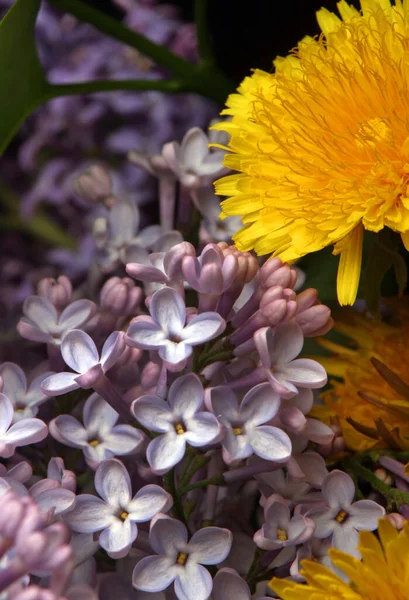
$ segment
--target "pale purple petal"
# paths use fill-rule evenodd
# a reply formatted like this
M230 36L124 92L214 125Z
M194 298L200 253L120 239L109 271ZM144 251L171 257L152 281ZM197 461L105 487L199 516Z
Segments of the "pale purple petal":
M27 383L25 375L22 369L18 365L11 362L5 362L0 365L0 376L3 380L3 393L11 399L19 398L25 395L26 391Z
M44 439L48 433L48 429L44 422L36 418L27 418L19 421L11 426L6 435L7 443L10 442L15 445L20 446L38 442Z
M335 520L335 517L337 513L336 511L325 509L314 509L308 512L308 517L314 520L316 527L314 534L314 537L321 539L326 538L332 534L338 524Z
M144 439L142 432L129 425L119 425L113 428L110 434L105 435L104 440L104 447L111 452L113 456L130 454L138 448Z
M273 333L272 340L272 344L270 348L270 353L271 363L283 365L293 360L299 355L303 347L304 339L301 329L296 323L288 323L277 326Z
M180 295L173 289L168 287L164 287L153 294L151 299L149 308L151 316L155 321L167 335L180 335L185 323L186 315L186 310L184 302Z
M187 344L196 345L205 342L216 337L224 331L226 324L223 318L218 313L212 312L204 312L192 318L181 333L183 339Z
M166 515L160 515L152 521L149 539L153 550L158 554L164 554L176 560L179 549L184 548L187 542L187 538L188 536L186 528L181 522Z
M86 430L80 422L70 415L61 415L50 422L50 433L59 441L75 448L83 448L88 442L88 435Z
M94 483L98 494L109 504L113 506L125 506L131 498L132 492L130 478L127 470L123 464L117 459L109 459L100 464L96 472Z
M204 395L203 387L197 375L190 373L181 377L180 377L171 385L168 396L168 402L175 416L187 418L191 417L198 411L202 404Z
M64 360L69 367L78 373L84 374L90 369L99 363L99 356L98 351L94 342L90 336L81 330L75 329L70 331L64 336L61 347L61 353Z
M324 501L334 510L345 510L348 512L355 494L355 487L352 478L341 470L334 470L325 477L322 487L322 493Z
M145 395L135 400L132 405L131 410L136 419L146 428L151 431L163 433L170 429L172 421L172 414L170 409L166 402L157 396L149 395Z
M162 556L148 556L139 561L135 567L132 577L133 586L139 590L149 592L159 592L167 588L175 579L177 572L174 561L168 557Z
M179 571L174 584L176 594L180 600L206 600L208 599L212 589L212 578L208 570L200 565L188 562L183 570Z
M367 530L371 531L377 529L378 525L378 520L383 517L385 513L385 509L374 501L367 499L363 500L360 500L351 505L348 511L349 516L348 520L349 524L359 531L362 530Z
M165 473L182 460L186 447L186 442L183 435L178 435L176 431L163 434L158 437L153 439L149 444L146 452L146 456L149 464L154 471L159 474Z
M287 530L288 538L295 541L296 539L300 543L305 541L310 538L314 531L315 527L314 521L299 514L294 515L289 522Z
M225 419L230 422L238 419L239 413L239 405L235 394L231 389L226 386L218 386L211 389L210 393L211 395L211 404L213 411L217 418L223 417Z
M57 343L53 337L50 333L40 330L37 325L28 319L24 317L22 317L16 326L17 330L22 337L29 340L42 343Z
M103 346L101 353L101 363L104 373L108 371L117 361L123 352L126 346L124 335L124 333L119 331L115 331L108 337Z
M197 414L191 418L185 419L185 422L187 429L184 437L191 446L200 447L211 443L218 439L220 435L220 426L215 416L211 413L202 412Z
M165 345L167 341L166 335L158 325L144 320L135 320L129 327L127 331L127 344L143 349L150 349L159 348Z
M270 354L273 344L273 334L271 328L265 327L260 329L255 332L253 337L256 348L263 366L268 369L270 369L272 361L271 362Z
M56 309L49 300L41 296L36 296L34 295L27 297L23 305L23 313L34 323L38 325L38 327L47 332L56 325L58 317Z
M99 545L106 550L108 554L114 554L116 559L125 556L128 552L132 543L136 539L138 531L136 524L131 521L128 518L123 521L117 519L107 528L102 531L99 537Z
M110 231L113 238L118 241L123 241L124 243L132 239L139 226L139 211L131 202L124 200L116 202L110 211L109 220Z
M45 378L55 373L51 371L46 371L33 379L29 385L25 398L25 402L27 406L33 407L38 406L44 402L48 397L43 393L41 389L41 385Z
M85 299L81 299L73 302L65 308L59 318L58 323L59 327L60 327L67 331L78 327L86 322L96 311L96 305L90 301Z
M117 412L102 398L96 393L94 393L86 400L83 411L83 420L85 428L91 433L97 432L104 434L110 431L117 421L119 416Z
M250 600L251 596L249 588L246 582L239 576L237 572L232 569L226 568L222 568L217 573L214 579L213 585L212 596L212 600Z
M42 391L48 396L59 395L64 394L79 388L79 384L75 380L78 374L67 372L61 372L50 376L43 380L41 387Z
M247 435L243 434L236 435L233 431L232 426L226 426L225 435L222 442L223 445L232 458L233 460L247 458L253 454L253 449L251 444Z
M327 382L327 375L325 369L316 361L309 359L297 359L284 366L281 366L276 378L280 381L288 381L297 386L306 387L315 389L324 386Z
M206 565L211 565L220 563L226 559L230 551L233 538L231 532L227 529L216 527L207 527L195 532L189 543L189 551L197 562Z
M290 457L292 448L291 441L287 434L282 430L276 427L268 426L255 427L251 433L248 433L249 441L252 446L255 453L261 458L277 462L285 461Z
M191 355L192 351L191 345L182 342L180 343L176 343L169 341L159 349L159 356L165 361L172 365L176 365L184 361Z
M181 159L183 164L186 169L191 169L199 168L202 162L207 156L209 153L209 146L208 148L209 141L203 130L198 127L194 127L187 132L182 140L181 151Z
M13 419L14 413L14 409L12 404L8 397L4 394L0 392L0 434L4 434L9 427Z
M279 396L271 387L269 383L261 383L250 390L245 396L240 407L240 417L246 424L256 426L265 423L275 417L280 407L281 402Z
M357 548L359 541L359 533L352 527L348 527L344 525L335 527L332 540L332 545L340 550L357 558L359 558L360 554Z
M58 515L63 514L71 510L74 506L76 502L76 496L73 492L58 486L57 488L45 491L36 496L35 500L41 511L47 512L52 509L54 509L54 515Z
M327 444L331 442L334 437L334 434L331 428L320 421L316 419L307 418L307 426L304 433L308 436L308 439L319 444Z
M129 514L129 519L136 522L144 522L149 521L158 513L169 509L172 504L172 497L164 489L157 485L149 484L140 489L127 506L127 510Z
M114 518L111 509L100 499L95 496L88 494L78 495L76 505L74 509L65 515L65 520L74 531L82 533L93 533L104 529L110 526Z

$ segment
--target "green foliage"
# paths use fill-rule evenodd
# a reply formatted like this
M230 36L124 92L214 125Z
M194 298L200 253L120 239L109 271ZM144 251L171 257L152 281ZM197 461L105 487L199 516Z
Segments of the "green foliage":
M34 37L34 27L36 18L40 5L40 0L17 0L0 23L0 155L22 123L35 107L42 103L46 97L50 86L47 82L37 55Z

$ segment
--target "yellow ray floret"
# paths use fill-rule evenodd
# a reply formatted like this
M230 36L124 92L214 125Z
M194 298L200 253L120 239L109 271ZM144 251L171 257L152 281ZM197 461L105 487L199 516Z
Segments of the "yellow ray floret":
M409 2L399 0L393 5L387 0L361 0L362 12L357 11L343 0L337 4L341 18L323 8L316 14L323 34L318 39L305 37L288 57L274 60L275 73L255 70L228 99L224 113L233 119L215 125L231 135L225 166L238 172L216 182L216 192L229 197L222 202L222 216L240 215L245 225L233 239L241 250L255 249L258 254L274 253L284 260L292 260L334 244L336 254L341 254L337 288L340 304L351 304L355 299L359 282L363 229L377 232L386 226L400 233L405 247L409 245Z
M378 531L380 542L373 532L361 531L359 548L362 556L362 561L336 549L331 549L329 553L335 566L346 575L349 582L342 580L329 569L316 562L308 561L302 561L303 570L301 572L305 578L307 583L303 584L296 583L283 579L274 578L270 583L271 588L284 600L409 600L409 522L402 531L398 532L387 519L380 519Z

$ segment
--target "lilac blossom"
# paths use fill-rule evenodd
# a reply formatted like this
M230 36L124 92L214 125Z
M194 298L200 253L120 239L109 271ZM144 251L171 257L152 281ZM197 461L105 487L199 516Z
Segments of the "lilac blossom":
M12 403L5 394L0 393L0 457L7 458L14 454L16 448L41 441L47 436L48 430L46 425L42 420L35 418L24 418L13 424L14 410Z
M93 302L84 299L75 301L67 306L59 316L56 309L51 302L47 298L40 296L29 296L25 301L23 307L24 316L20 320L17 326L18 331L22 337L33 341L46 343L59 346L63 338L66 333L83 325L96 313L96 307Z
M39 480L29 488L28 492L38 506L44 513L48 513L50 517L62 515L69 512L75 507L76 501L76 496L74 492L68 489L64 488L58 480L51 478L47 478Z
M287 398L297 394L300 388L321 388L327 383L327 376L324 368L314 360L296 358L302 350L304 338L301 329L295 323L281 324L274 330L267 328L262 328L255 333L254 340L264 369L268 379L273 388L283 397Z
M201 565L213 565L222 562L227 556L230 550L232 542L232 535L229 530L217 527L207 527L196 532L189 541L186 527L180 522L165 515L160 514L152 520L149 539L151 546L158 556L149 556L141 560L136 566L133 573L133 585L139 590L150 592L158 592L164 590L174 582L175 594L179 600L205 600L211 595L213 584L209 571Z
M312 418L306 417L311 410L314 402L312 389L300 389L298 394L285 401L282 405L278 416L278 420L281 426L289 433L303 437L319 444L328 444L333 440L334 434L331 428L320 421Z
M265 383L255 387L246 394L240 405L233 391L226 387L216 387L211 390L211 402L212 410L224 427L225 431L222 442L224 460L228 463L250 457L254 453L261 458L277 462L284 462L291 456L291 441L283 430L267 424L276 416L280 407L280 399L277 393L272 390L269 384Z
M193 317L186 324L186 309L183 299L173 288L165 287L153 293L149 307L151 317L136 317L132 322L127 332L127 343L132 346L143 349L158 349L160 357L170 369L181 370L192 352L194 346L201 344L216 337L224 331L226 324L219 314L212 312L206 312Z
M148 462L155 473L162 474L167 472L184 458L186 443L194 447L202 447L215 442L220 436L221 429L216 417L208 412L199 412L203 402L204 393L202 385L198 377L193 374L187 374L177 379L170 388L167 402L157 396L145 395L135 400L132 406L132 411L136 419L147 429L161 434L149 443L146 452Z
M354 502L355 488L353 481L349 475L339 470L334 470L325 477L322 486L323 507L313 509L306 514L314 521L316 528L313 536L322 539L332 536L332 545L341 550L358 558L361 556L358 549L359 537L358 531L364 530L374 531L377 527L379 519L385 514L385 509L372 500L366 499Z
M117 425L119 414L95 392L86 401L83 411L83 425L71 415L60 415L49 423L50 432L58 441L71 447L80 448L83 452L87 463L94 469L103 461L109 458L133 453L139 449L145 437L140 431L129 425Z
M76 490L76 477L74 472L67 469L65 469L64 460L60 457L54 457L49 460L47 471L47 477L56 481L61 485L61 487L70 491L75 492Z
M171 496L160 487L156 485L147 485L142 488L132 497L131 482L128 472L122 463L116 459L108 459L100 464L95 475L95 487L101 498L88 494L78 495L76 507L66 515L65 519L74 531L81 533L93 533L100 532L99 539L100 546L106 550L109 555L115 558L120 558L127 555L132 544L137 537L138 533L137 523L150 521L155 514L169 509L172 503Z
M13 422L15 422L24 418L36 416L40 405L44 403L48 398L42 391L40 387L42 380L51 374L50 370L36 375L28 382L23 370L16 364L10 362L6 362L0 365L0 377L3 381L3 392L13 404L14 412Z
M222 568L217 573L213 582L213 588L211 598L213 600L251 600L251 593L247 584L234 569L228 568ZM270 597L262 596L264 597L256 596L260 600L268 600Z

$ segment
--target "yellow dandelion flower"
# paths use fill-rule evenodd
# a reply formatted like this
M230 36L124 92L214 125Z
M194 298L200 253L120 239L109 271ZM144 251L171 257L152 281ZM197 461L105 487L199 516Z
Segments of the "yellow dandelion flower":
M393 317L387 322L375 321L352 309L343 309L334 313L336 330L349 338L352 342L345 345L337 344L323 338L318 342L332 353L332 356L318 358L329 374L343 380L331 380L331 388L320 395L326 405L313 407L311 415L327 423L333 418L338 418L348 449L360 451L374 447L389 445L378 432L379 426L383 426L390 432L399 432L399 437L396 445L409 450L409 397L402 397L402 391L409 391L403 382L409 383L407 366L409 362L409 305L407 297L400 299L388 299L387 304ZM395 381L400 382L398 387L380 374L373 364L373 357L387 366L394 372ZM355 423L374 431L371 437L360 432L348 422L351 417Z
M397 0L393 6L388 0L361 0L361 13L343 0L337 4L341 18L323 8L316 14L323 34L317 39L306 36L289 56L274 60L275 73L256 70L242 82L237 93L230 96L223 114L231 116L233 120L217 124L216 128L227 131L231 136L224 166L239 172L216 181L216 193L230 197L222 202L222 217L239 215L245 225L233 239L240 250L254 249L261 255L273 253L287 262L334 244L334 254L340 254L337 287L340 304L353 304L357 292L361 266L363 229L377 232L386 227L400 234L407 249L409 242L409 0Z
M362 561L336 549L331 549L329 553L334 565L344 573L350 579L348 584L326 567L318 563L306 560L302 562L303 570L301 571L306 580L306 584L295 583L284 579L273 578L270 583L271 588L284 600L409 600L409 522L402 531L398 532L387 519L380 519L379 524L379 541L374 533L366 531L361 532L359 548L362 555Z

